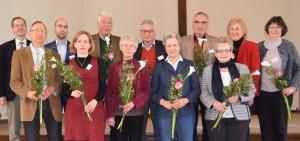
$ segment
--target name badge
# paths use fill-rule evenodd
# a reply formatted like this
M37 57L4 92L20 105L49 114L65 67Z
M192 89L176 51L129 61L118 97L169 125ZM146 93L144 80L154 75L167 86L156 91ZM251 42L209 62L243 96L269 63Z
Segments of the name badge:
M274 63L278 61L279 59L276 57L272 59L271 62Z
M158 58L159 61L165 58L164 57L163 55L162 55L161 54Z
M214 53L214 49L210 49L208 52L211 54L212 53Z
M69 59L71 59L75 58L75 55L71 55L70 54Z
M90 64L85 68L88 70L90 70L92 67L92 65Z
M53 69L57 67L57 65L56 64L52 64L51 66Z

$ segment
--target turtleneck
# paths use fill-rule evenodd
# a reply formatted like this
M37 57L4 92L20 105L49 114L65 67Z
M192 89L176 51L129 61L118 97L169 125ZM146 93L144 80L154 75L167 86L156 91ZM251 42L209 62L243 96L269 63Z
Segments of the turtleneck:
M268 49L280 46L282 42L282 37L280 37L275 40L271 40L269 39L264 41L264 46Z
M239 40L235 41L233 41L233 45L234 47L233 52L235 56L234 58L235 62L238 55L239 50L241 46L242 42L244 39L242 36Z

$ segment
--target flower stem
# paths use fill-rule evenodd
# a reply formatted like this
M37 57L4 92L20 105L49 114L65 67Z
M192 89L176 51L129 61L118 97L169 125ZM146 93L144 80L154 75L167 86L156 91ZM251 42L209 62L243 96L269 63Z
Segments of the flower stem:
M121 120L117 128L118 129L119 129L121 133L122 131L122 127L124 120L126 114L124 112Z
M172 135L172 139L174 139L175 135L175 131L176 123L177 112L178 110L173 108L172 111L172 132L171 130Z
M42 100L39 101L40 104L39 104L40 118L40 126L42 123L42 112L43 114L42 105Z
M216 121L213 126L211 130L215 129L220 123L222 118L224 114L224 112L220 112L220 113L217 120ZM227 107L231 104L227 101L225 105Z
M81 96L82 102L83 100L84 107L88 106L87 105L87 101L83 93ZM91 123L92 121L92 117L90 113L91 112L87 112L88 118Z
M291 112L288 100L286 95L283 95L285 104L286 106L288 115L288 119L291 120L292 118Z

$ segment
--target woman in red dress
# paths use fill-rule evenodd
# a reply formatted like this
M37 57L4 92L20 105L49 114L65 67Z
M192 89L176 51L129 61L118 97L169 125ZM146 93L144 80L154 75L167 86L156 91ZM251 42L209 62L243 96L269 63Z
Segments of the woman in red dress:
M65 140L73 140L104 141L105 119L105 112L103 104L103 98L105 94L106 88L106 71L104 63L100 58L93 57L90 55L94 50L94 44L90 34L84 31L79 31L75 36L72 42L70 52L76 55L71 59L69 63L73 65L75 70L81 74L81 78L84 88L84 93L77 90L73 90L69 85L65 84L63 86L63 90L65 95L69 97L66 108L64 121L65 123ZM80 97L84 94L88 103L85 108ZM86 112L90 112L92 117L92 121L89 121L88 117Z

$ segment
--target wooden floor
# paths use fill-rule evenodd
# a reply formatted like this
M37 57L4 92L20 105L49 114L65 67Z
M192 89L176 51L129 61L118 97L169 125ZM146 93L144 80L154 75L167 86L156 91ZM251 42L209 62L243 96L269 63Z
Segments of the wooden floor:
M293 112L293 119L288 122L288 132L289 136L288 137L288 141L300 141L300 112ZM257 115L253 115L250 125L251 139L251 141L260 141L260 131L259 124L258 120ZM8 135L7 124L7 120L0 120L0 141L8 141ZM154 140L152 138L153 133L151 121L149 119L148 123L147 134L149 138L148 140L150 141ZM47 141L45 125L42 125L41 132L41 141ZM197 128L197 129L199 141L201 141L201 137L202 125L200 121ZM110 140L109 139L107 135L109 135L109 127L107 126L105 131L106 139L106 140ZM25 141L24 136L24 130L22 127L21 131L22 139L20 140ZM64 133L64 127L63 129L63 135ZM201 118L201 116L198 117ZM198 120L201 121L201 119Z

